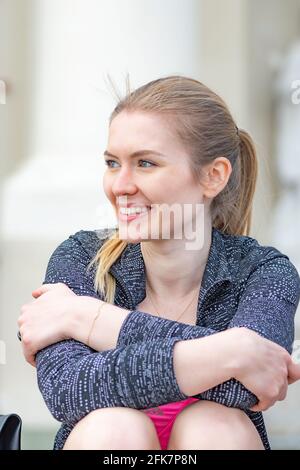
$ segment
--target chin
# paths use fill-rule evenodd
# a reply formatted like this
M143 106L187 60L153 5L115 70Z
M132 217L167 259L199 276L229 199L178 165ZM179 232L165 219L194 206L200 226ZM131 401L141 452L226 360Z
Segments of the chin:
M129 243L138 243L142 242L151 241L151 233L148 233L149 231L146 227L142 227L139 229L135 227L128 224L119 223L119 239L126 241Z

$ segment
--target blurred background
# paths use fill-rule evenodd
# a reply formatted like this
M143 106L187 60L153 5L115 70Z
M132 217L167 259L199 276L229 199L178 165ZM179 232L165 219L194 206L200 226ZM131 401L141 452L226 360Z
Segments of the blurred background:
M300 195L300 0L0 0L0 331L0 414L17 413L23 418L22 449L52 449L55 434L60 424L52 418L38 390L34 368L25 362L16 334L21 305L32 300L31 292L43 282L48 259L55 248L71 234L81 229L93 229L110 226L114 220L102 189L103 164L101 158L108 137L108 118L116 103L107 82L107 72L113 78L121 93L125 94L125 75L129 73L131 86L135 88L153 79L172 74L186 75L202 81L224 98L239 126L249 131L256 142L259 160L259 176L254 205L253 224L250 235L262 244L274 246L287 255L299 271ZM278 403L264 414L272 449L300 449L300 382L290 386L286 401ZM300 348L300 316L298 308L296 323L295 359Z

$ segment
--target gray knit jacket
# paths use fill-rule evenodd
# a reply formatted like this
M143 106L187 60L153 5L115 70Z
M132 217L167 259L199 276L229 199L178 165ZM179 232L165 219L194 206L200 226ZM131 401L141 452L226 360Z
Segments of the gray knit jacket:
M62 423L55 438L54 449L62 449L69 434L78 421L95 409L118 406L139 409L145 409L189 398L179 388L173 368L173 349L177 341L207 336L234 327L247 327L283 347L291 354L294 337L294 318L300 295L300 280L298 272L287 256L271 246L262 246L252 237L227 235L213 227L211 246L199 293L196 325L189 325L159 317L137 310L136 306L145 298L145 268L140 243L130 243L109 270L116 280L116 292L114 304L130 311L124 321L120 331L116 348L102 352L97 352L82 343L72 339L50 345L37 353L36 358L38 385L47 406L54 417ZM87 272L87 266L105 240L115 229L101 229L92 231L80 230L61 243L52 254L48 263L44 283L64 283L77 294L100 298L93 287L95 268ZM266 450L270 448L262 414L248 409L257 403L257 398L238 381L231 379L194 397L209 400L231 407L242 409L254 423Z

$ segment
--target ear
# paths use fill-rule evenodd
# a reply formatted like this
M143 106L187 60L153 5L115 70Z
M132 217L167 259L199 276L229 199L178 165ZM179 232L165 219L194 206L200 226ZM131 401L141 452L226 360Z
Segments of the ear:
M207 198L213 198L224 189L228 181L232 171L232 167L230 161L225 157L218 157L212 163L208 165L203 168L204 172L204 179L202 179L203 195Z

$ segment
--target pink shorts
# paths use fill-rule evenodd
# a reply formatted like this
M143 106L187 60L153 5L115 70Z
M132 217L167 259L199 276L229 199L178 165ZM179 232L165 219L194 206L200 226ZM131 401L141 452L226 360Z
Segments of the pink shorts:
M190 397L188 399L163 405L157 407L141 410L147 414L153 422L155 426L162 450L167 450L168 443L173 425L178 414L181 411L188 405L200 400L196 398Z

